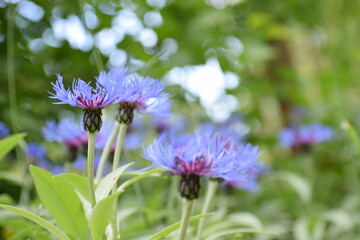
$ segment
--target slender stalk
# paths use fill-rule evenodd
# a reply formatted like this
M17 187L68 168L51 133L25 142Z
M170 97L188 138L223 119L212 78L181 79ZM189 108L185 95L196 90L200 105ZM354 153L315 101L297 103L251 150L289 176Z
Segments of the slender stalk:
M110 154L113 143L119 131L119 130L120 125L116 121L115 126L114 126L110 136L107 140L106 144L102 152L98 168L97 169L95 181L97 183L101 180L104 171L105 165Z
M117 138L116 146L114 155L113 164L113 171L118 168L120 161L120 160L123 144L128 126L129 125L124 124L120 123L122 124L119 124L119 130ZM114 240L120 239L118 237L118 227L117 218L118 206L117 201L115 201L114 208L113 218L111 222L113 237ZM112 190L112 193L115 193L117 188L117 184L115 184Z
M13 134L18 132L18 119L17 108L16 87L15 78L14 55L14 25L15 13L14 8L16 7L12 4L8 4L7 15L8 15L7 28L7 69L8 89L8 93L10 109L11 125Z
M218 186L218 181L214 180L210 180L209 184L208 185L207 191L203 207L201 213L201 214L205 214L208 212L210 205L211 202ZM198 227L197 230L197 240L201 240L203 227L204 226L205 218L201 218L199 221Z
M167 201L167 207L166 205L167 211L167 223L169 224L173 222L174 212L174 208L176 196L177 190L177 179L173 177L172 177L170 181L169 193Z
M91 205L93 209L96 203L95 193L94 174L94 160L95 146L96 132L94 133L88 133L88 149L87 168L86 166L87 172L88 184L90 197Z
M181 221L180 230L180 234L178 239L180 240L184 240L186 236L186 232L189 222L191 215L193 204L193 200L185 200L184 203L183 213Z

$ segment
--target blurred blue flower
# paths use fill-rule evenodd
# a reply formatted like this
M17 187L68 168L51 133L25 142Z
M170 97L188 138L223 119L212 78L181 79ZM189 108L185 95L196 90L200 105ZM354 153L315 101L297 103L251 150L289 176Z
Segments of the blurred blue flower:
M65 89L63 82L63 77L58 74L56 83L52 83L55 93L49 93L51 94L50 98L59 99L57 100L61 101L55 104L69 104L69 105L87 109L100 109L105 107L116 103L122 100L122 94L125 92L118 88L118 85L114 84L114 81L98 81L95 88L91 87L89 82L87 83L80 79L75 79L72 85L72 89ZM98 79L102 79L103 74L100 75Z
M3 138L4 138L10 135L10 131L8 127L2 122L0 122L0 139Z
M291 128L288 127L283 129L280 133L279 136L280 145L284 147L289 147L308 146L327 141L331 140L333 135L333 131L331 127L316 123L309 125L303 125Z
M61 143L68 147L72 147L79 148L87 144L88 139L87 138L87 133L80 126L79 122L72 118L65 118L60 120L58 124L54 121L47 121L46 127L42 128L42 132L44 137L47 141L56 141Z
M268 166L263 163L257 163L250 167L248 171L246 178L240 178L242 179L224 181L222 184L223 187L230 188L240 189L245 190L250 192L254 192L258 190L259 186L258 183L258 179L261 175L265 174L268 170Z
M46 149L42 146L40 144L34 143L29 143L27 147L27 151L26 151L28 159L29 159L30 163L37 163L35 162L46 160Z
M132 122L128 127L125 138L124 145L124 149L129 150L133 150L139 148L143 142L146 136L146 130L144 126L144 122L142 118L135 116ZM115 123L108 120L104 120L103 126L101 130L99 131L96 142L96 148L101 150L105 147L107 140L110 135ZM114 142L112 147L112 151L115 151L116 142Z
M221 178L227 180L241 179L247 175L247 171L255 164L259 156L259 152L257 148L249 144L232 144L231 140L214 134L210 138L208 133L200 134L198 133L187 137L187 141L185 141L180 144L177 143L177 138L170 136L169 143L164 135L154 141L151 145L144 149L144 157L153 162L153 166L162 168L170 172L175 175L189 175L206 176L214 178Z

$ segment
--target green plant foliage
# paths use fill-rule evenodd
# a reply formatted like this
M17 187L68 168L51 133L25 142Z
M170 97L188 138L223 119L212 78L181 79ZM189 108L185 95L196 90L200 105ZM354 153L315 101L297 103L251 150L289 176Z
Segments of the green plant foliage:
M89 189L88 190L87 180L85 177L75 174L69 173L66 173L62 174L54 176L55 177L65 181L67 183L72 187L85 199L89 202L90 202Z
M90 220L91 236L92 234L93 239L100 239L98 240L104 239L105 234L105 230L113 213L114 209L114 204L121 192L118 192L111 195L100 200L95 206L91 213Z
M56 221L65 231L70 236L77 239L87 239L87 235L88 227L82 204L72 187L64 181L54 177L54 175L40 168L34 166L30 166L30 172L34 180L36 190L40 199L51 215Z
M18 143L28 134L24 133L19 133L0 140L0 162Z
M134 163L130 163L118 168L111 172L100 181L96 188L95 193L96 199L97 201L101 201L102 199L106 198L117 182L121 175L127 168L133 164Z
M48 221L35 214L23 209L7 205L1 204L0 203L0 207L14 212L38 224L43 227L47 230L52 233L57 237L62 240L70 240L70 238L63 232L54 225Z

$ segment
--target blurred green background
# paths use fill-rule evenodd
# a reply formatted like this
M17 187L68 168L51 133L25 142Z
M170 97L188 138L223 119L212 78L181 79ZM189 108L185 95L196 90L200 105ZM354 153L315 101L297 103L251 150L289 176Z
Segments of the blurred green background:
M275 170L262 178L260 192L253 194L239 192L226 200L227 208L234 221L257 225L260 220L267 230L280 233L276 236L244 235L242 239L294 239L299 240L336 239L353 240L360 239L359 178L357 174L359 157L356 131L351 140L345 130L349 130L347 123L359 129L360 82L358 78L360 69L360 21L359 16L360 2L353 0L344 1L328 0L317 1L303 0L274 1L254 0L191 0L103 1L99 0L89 1L8 1L0 0L0 45L2 50L0 56L0 120L12 126L13 132L28 132L27 141L42 141L41 129L48 119L60 119L68 110L79 114L80 110L65 106L53 105L48 93L57 72L65 78L65 86L69 86L74 78L93 81L100 71L115 66L126 66L142 74L161 79L172 97L174 112L184 115L191 125L210 120L220 122L227 119L232 113L241 113L251 130L249 141L260 146L263 159ZM278 132L285 126L313 121L327 123L335 129L334 141L318 146L311 153L298 155L280 148L277 141ZM152 210L162 208L154 199ZM215 225L222 221L221 216L212 220ZM15 74L12 80L11 73L13 68ZM219 201L220 210L224 201ZM11 100L15 107L10 108Z

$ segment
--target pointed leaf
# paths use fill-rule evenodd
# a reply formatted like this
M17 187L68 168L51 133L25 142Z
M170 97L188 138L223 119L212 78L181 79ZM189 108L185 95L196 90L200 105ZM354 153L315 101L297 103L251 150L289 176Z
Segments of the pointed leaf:
M51 223L39 216L26 210L7 205L1 204L0 203L0 207L14 212L34 222L43 227L50 232L60 239L63 240L71 240L67 235L58 228Z
M130 163L118 168L110 173L101 180L97 186L95 192L96 200L99 201L102 199L106 198L121 175L129 166L133 164L134 163Z
M87 223L81 201L71 186L65 182L54 177L54 175L40 168L30 166L30 172L33 177L36 190L41 201L55 220L72 238L79 239L86 239L87 227Z
M237 229L232 229L221 231L215 234L213 234L209 237L205 239L208 240L213 240L222 239L223 236L239 234L246 233L262 234L273 235L277 235L276 233L263 231L255 229L239 228L235 228Z
M181 223L180 221L177 222L163 229L151 237L150 236L150 240L153 240L165 238L168 235L179 228ZM190 218L190 222L192 222L199 219L203 217L205 217L215 214L213 213L206 213L208 214L197 215Z
M146 171L128 180L118 187L117 191L121 191L123 190L130 185L135 182L143 178L153 174L155 173L159 173L164 171L163 169L157 168L159 169L155 169L147 171Z
M117 198L121 192L117 192L117 193L111 195L103 199L96 204L91 214L90 218L90 222L91 234L93 238L99 240L104 238L105 230L108 224L114 210L114 205Z
M20 140L24 138L27 134L25 133L19 133L0 140L0 161L17 145Z
M88 186L88 182L86 178L82 176L75 174L69 173L65 173L55 176L55 177L63 180L66 182L77 191L81 194L83 198L90 202L90 199Z

